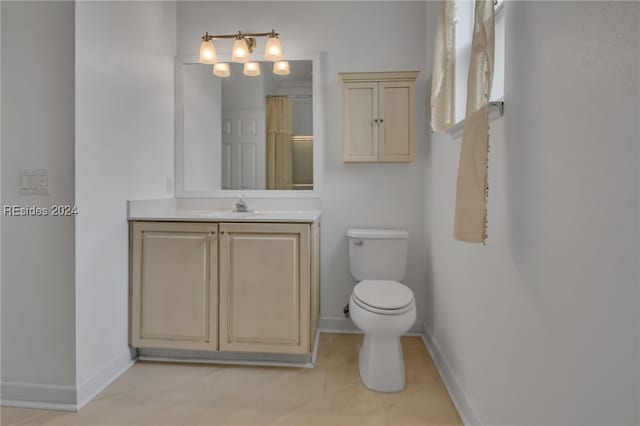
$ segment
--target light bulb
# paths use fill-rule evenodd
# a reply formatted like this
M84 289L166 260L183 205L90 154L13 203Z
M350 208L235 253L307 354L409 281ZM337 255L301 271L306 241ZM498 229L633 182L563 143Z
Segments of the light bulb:
M232 61L238 63L244 63L248 61L250 53L246 40L244 38L240 38L235 40L232 51Z
M277 75L289 75L290 73L290 66L288 61L277 61L279 62L274 62L273 69L273 73Z
M213 74L218 77L228 77L230 74L230 68L228 63L216 63L213 68Z
M269 36L265 49L265 60L274 61L281 61L283 54L281 45L279 40L277 36L273 35L274 36Z
M208 41L203 40L200 47L199 56L199 62L205 64L215 64L217 60L217 53L214 45L211 40L206 40Z
M244 65L243 73L246 75L251 77L260 75L260 67L258 62L246 62Z

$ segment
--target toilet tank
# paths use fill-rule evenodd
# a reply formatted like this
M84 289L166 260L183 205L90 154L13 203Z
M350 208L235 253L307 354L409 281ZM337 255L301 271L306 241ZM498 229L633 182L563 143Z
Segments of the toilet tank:
M360 281L369 279L374 280L389 280L402 281L406 273L408 246L408 232L400 229L349 229L347 233L349 241L349 253L350 271L353 277Z

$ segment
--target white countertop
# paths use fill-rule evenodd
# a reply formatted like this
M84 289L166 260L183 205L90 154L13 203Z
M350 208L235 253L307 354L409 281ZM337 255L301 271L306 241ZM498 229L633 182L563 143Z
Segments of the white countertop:
M317 200L310 202L302 200L250 199L249 204L250 212L244 213L233 213L231 207L235 204L236 199L200 199L196 200L186 199L166 198L162 199L129 200L127 205L128 221L173 221L196 222L255 222L308 223L319 222L321 214Z
M320 221L321 212L316 210L257 210L245 213L236 213L229 210L214 210L210 211L202 210L160 210L156 212L148 211L140 214L130 213L128 219L131 221L177 221L200 222L284 222L311 223Z

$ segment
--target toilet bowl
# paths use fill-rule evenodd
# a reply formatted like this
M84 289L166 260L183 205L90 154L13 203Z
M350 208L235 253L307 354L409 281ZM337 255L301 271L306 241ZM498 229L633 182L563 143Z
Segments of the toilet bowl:
M359 354L359 370L362 382L369 389L382 392L396 392L402 390L405 386L405 373L402 349L400 337L409 330L416 320L416 308L413 294L409 288L396 281L372 280L365 280L356 285L350 299L349 307L352 320L364 333L364 341Z
M350 229L347 234L349 239L349 258L351 274L359 281L354 287L349 303L349 311L354 324L365 333L364 340L359 355L359 371L362 382L369 389L382 392L397 392L405 387L405 371L400 337L410 329L416 318L416 307L413 293L409 288L400 282L405 276L408 245L408 232L397 229Z

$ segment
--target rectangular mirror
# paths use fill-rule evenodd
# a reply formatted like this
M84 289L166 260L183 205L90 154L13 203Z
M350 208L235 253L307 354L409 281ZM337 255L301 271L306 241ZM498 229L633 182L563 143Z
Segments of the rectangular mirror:
M223 194L227 190L237 193L257 190L302 191L314 190L314 141L314 60L289 60L290 71L288 75L278 75L273 72L273 62L259 62L260 76L246 76L243 71L243 64L229 63L229 76L221 77L212 74L212 65L183 61L178 63L176 122L176 196L206 196Z

